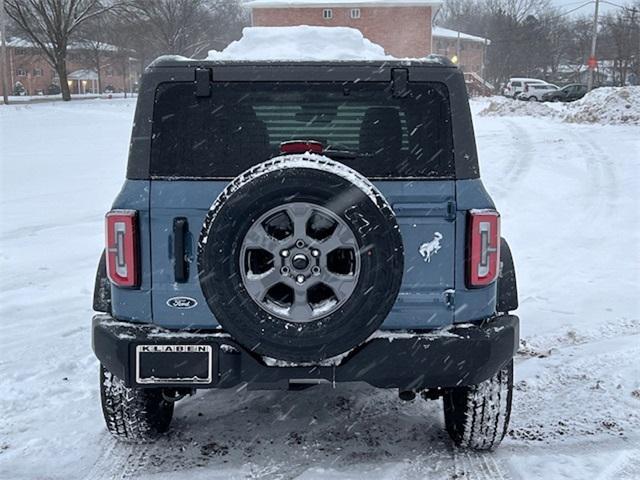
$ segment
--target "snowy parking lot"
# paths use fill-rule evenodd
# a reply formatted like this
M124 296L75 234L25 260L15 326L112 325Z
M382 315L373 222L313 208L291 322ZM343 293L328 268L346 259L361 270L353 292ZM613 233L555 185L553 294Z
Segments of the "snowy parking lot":
M204 478L331 479L368 478L410 479L443 478L471 479L640 478L640 234L640 127L636 124L571 123L556 115L529 115L526 107L478 115L489 106L489 99L472 102L483 180L502 215L503 234L510 242L518 272L522 345L516 360L514 406L509 434L497 452L481 454L453 450L445 434L440 403L418 400L404 404L395 393L358 385L332 389L327 385L300 392L207 391L179 403L171 432L155 445L119 445L106 433L100 409L98 367L90 345L91 298L96 265L103 246L103 217L123 182L135 101L122 99L0 107L0 338L0 479L133 479Z

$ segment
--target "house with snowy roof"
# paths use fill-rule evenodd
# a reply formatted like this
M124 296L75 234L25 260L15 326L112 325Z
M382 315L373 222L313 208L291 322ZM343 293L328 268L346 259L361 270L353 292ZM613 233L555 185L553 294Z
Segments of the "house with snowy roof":
M103 42L75 41L68 45L67 80L72 94L100 93L107 89L117 91L130 90L133 82L137 81L140 65L132 65L127 52L120 51L117 47ZM6 44L7 60L8 95L18 94L33 95L59 93L59 79L55 70L36 44L26 38L14 37L8 39ZM0 94L2 94L2 86L0 81Z

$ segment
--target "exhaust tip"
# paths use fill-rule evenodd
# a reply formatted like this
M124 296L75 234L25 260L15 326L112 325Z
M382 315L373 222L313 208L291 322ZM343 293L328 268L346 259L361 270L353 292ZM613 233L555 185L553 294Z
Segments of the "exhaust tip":
M406 391L399 391L399 398L404 401L411 401L415 399L416 395L417 394L413 391L409 390L404 390Z

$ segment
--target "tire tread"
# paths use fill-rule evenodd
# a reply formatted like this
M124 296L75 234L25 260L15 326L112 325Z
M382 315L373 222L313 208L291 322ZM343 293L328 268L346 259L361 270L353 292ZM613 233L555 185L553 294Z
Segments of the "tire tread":
M443 399L446 429L456 446L475 450L492 450L499 445L507 432L511 408L513 381L513 363L511 362L499 371L491 378L477 385L452 389L445 393Z
M124 382L115 376L101 365L100 385L103 413L108 431L115 437L122 441L136 443L148 442L155 439L168 429L173 413L173 403L163 401L160 391L131 388L125 386Z

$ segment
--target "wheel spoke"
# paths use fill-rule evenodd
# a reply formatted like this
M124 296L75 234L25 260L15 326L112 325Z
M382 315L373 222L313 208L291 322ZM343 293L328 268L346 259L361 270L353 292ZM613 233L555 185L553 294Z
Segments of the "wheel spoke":
M269 289L279 282L280 282L282 277L276 268L272 268L271 270L261 274L248 273L246 278L245 287L252 297L263 301Z
M324 269L317 279L315 283L322 283L330 287L336 296L339 302L350 296L355 286L356 277L352 275L337 274Z
M254 224L249 230L245 236L244 245L247 249L262 249L276 256L281 246L279 241L268 235L261 224Z
M355 248L357 245L356 241L351 232L345 225L338 223L334 231L330 236L314 245L321 251L324 257L329 253L338 248L346 248L351 247Z
M304 322L311 320L313 311L307 299L307 295L306 288L299 287L294 290L294 301L289 310L289 315L293 321Z
M298 204L293 204L287 207L287 212L293 224L294 230L294 238L307 241L307 237L306 226L313 212L313 211L310 205L300 203Z

